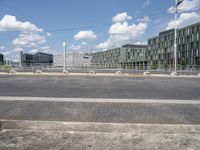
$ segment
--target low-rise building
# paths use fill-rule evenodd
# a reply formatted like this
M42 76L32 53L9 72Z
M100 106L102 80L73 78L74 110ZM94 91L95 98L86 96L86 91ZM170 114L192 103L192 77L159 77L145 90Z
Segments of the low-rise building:
M53 55L51 54L43 53L39 52L34 54L32 54L20 52L21 65L24 67L25 66L38 66L36 65L41 66L52 65L53 63Z
M0 65L3 65L4 63L4 55L2 54L0 54Z
M53 62L53 55L51 54L39 52L34 55L35 59L35 62L41 64L46 64L44 63L48 64L52 64Z
M199 63L200 59L200 40L199 34L200 36L200 23L196 23L196 24L191 25L177 30L177 65L180 67L184 66L188 66L192 67L198 65L200 65ZM159 36L157 36L148 40L148 64L154 68L169 68L174 67L174 38L175 30L173 29L171 30L170 30L159 33Z
M83 67L88 66L88 68L91 64L91 57L92 57L90 52L67 52L66 55L66 67L70 68L79 67ZM57 67L63 67L63 60L64 62L63 58L64 58L62 53L60 54L55 54L53 58L54 60L54 66Z
M92 54L92 64L97 66L101 66L101 68L105 67L106 68L111 68L136 69L145 69L147 66L147 45L134 45L128 44L118 48L112 49L105 51L97 52Z

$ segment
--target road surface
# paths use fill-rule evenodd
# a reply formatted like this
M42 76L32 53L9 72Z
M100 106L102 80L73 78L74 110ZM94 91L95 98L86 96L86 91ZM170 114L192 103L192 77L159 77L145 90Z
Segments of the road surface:
M200 100L200 79L172 78L153 78L125 77L112 77L74 76L59 77L41 76L19 76L11 75L13 76L4 75L0 75L0 96L14 96L37 97L54 97L77 98L99 98L132 99L169 99L192 100Z

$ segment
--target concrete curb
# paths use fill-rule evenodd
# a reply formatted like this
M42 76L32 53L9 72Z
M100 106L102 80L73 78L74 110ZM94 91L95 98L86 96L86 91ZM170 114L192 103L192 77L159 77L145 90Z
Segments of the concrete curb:
M11 75L20 76L55 76L59 77L74 76L83 76L100 77L140 77L145 78L149 77L166 78L191 78L200 79L200 76L198 75L184 75L172 76L168 74L151 74L145 75L141 73L142 74L137 74L125 73L118 75L120 74L112 73L70 73L66 74L60 73L41 73L37 74L29 72L25 73L17 73L17 72L14 74L4 73L0 73L0 75L8 75L13 76Z

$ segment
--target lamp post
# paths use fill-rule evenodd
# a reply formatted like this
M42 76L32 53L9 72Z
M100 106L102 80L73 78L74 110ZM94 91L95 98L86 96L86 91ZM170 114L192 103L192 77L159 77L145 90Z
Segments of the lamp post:
M23 53L24 52L20 51L19 56L19 68L22 68L22 59L23 55L22 57Z
M64 73L68 72L66 70L66 42L63 42L63 73Z
M176 73L177 69L177 22L178 12L177 5L178 1L176 0L175 1L175 6L176 4L175 11L175 32L174 47L174 73Z

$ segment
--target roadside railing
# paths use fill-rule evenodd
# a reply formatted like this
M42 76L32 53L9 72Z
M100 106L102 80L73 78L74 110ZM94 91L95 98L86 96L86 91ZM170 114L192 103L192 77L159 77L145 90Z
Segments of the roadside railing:
M120 71L125 72L143 72L147 71L152 72L162 72L169 73L174 71L174 66L172 65L156 65L138 64L134 64L123 63L119 64L89 64L75 65L77 64L71 65L66 65L66 70L70 72L87 72L92 71L99 72L103 72L107 73ZM40 70L43 72L62 72L63 70L63 66L55 66L52 64L45 64L39 63L41 64L28 64L24 65L23 63L22 67L16 66L0 66L0 71L3 72L8 72L12 69L17 71L20 72L35 72L36 70ZM177 72L200 72L200 66L196 65L177 65Z

